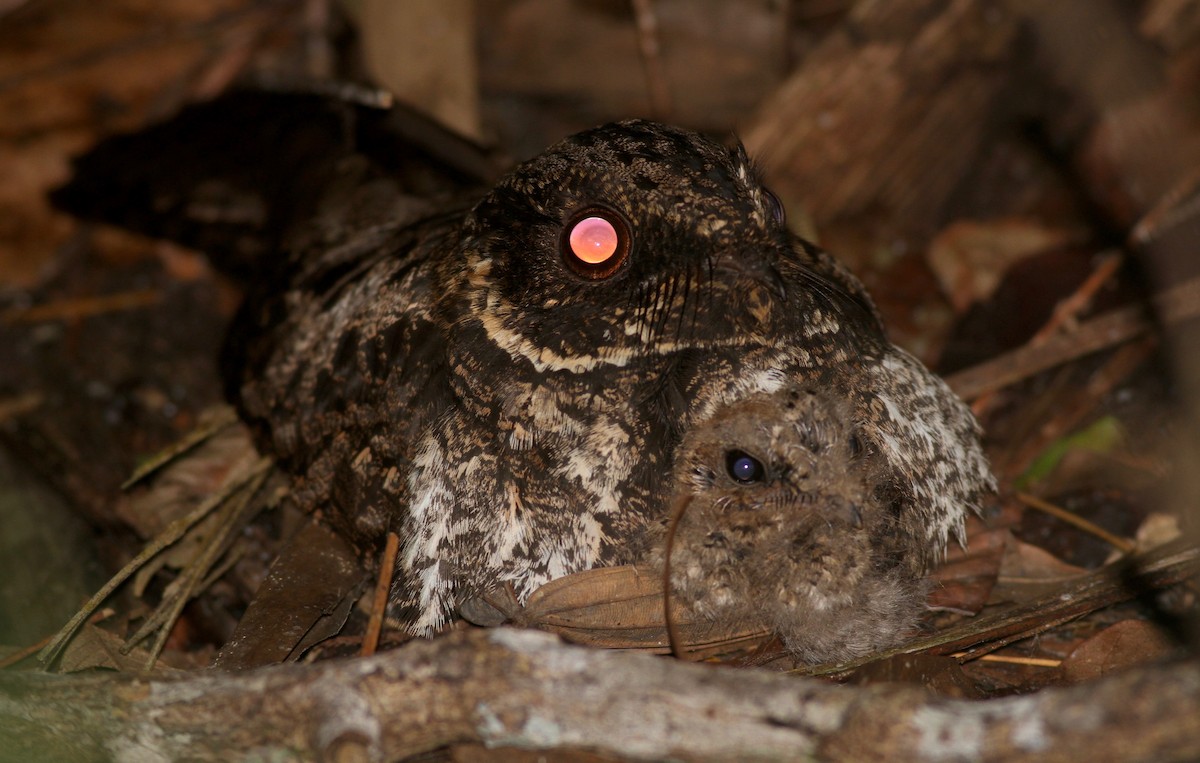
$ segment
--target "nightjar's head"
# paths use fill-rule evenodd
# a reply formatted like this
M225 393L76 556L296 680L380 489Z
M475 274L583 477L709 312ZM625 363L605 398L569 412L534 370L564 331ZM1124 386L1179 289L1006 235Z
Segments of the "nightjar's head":
M489 336L512 353L528 357L541 367L584 370L601 363L625 364L633 355L689 346L742 345L778 335L785 293L780 271L800 242L787 230L779 201L762 185L742 147L729 148L686 130L644 121L608 124L570 137L513 170L477 205L468 218L459 256L473 314L485 323Z
M877 451L866 443L852 421L852 409L847 401L806 388L790 385L774 393L757 395L727 406L688 432L677 455L676 483L692 493L699 505L709 504L722 523L776 526L783 523L806 526L812 516L823 522L839 522L851 528L862 527L864 516L885 492L886 484Z
M793 650L809 659L837 658L864 652L896 639L920 610L921 555L914 544L925 540L908 529L879 451L860 434L847 401L830 394L793 386L733 403L688 432L677 453L676 488L692 497L676 524L671 544L671 585L676 600L702 617L739 627L751 625L774 629ZM842 632L847 623L853 624L854 635Z

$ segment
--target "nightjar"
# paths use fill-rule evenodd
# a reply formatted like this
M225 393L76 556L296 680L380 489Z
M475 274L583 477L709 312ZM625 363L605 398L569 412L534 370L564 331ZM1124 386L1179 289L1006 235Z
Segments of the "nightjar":
M808 663L845 660L894 644L913 626L922 609L928 540L925 518L909 504L904 475L893 471L879 446L856 423L857 416L845 398L809 387L788 385L771 394L757 394L733 403L688 431L678 449L674 483L686 502L675 524L670 551L672 597L699 619L731 632L747 628L773 631L796 657ZM658 537L647 558L661 567L666 549Z
M235 388L241 411L295 476L297 494L359 539L373 540L392 527L402 539L390 611L416 634L428 634L454 618L457 604L496 585L510 584L521 599L548 580L593 566L626 563L640 553L632 539L666 512L673 450L685 430L732 402L800 381L848 399L848 410L902 481L912 522L924 532L923 560L937 556L992 480L979 447L976 424L961 402L919 363L887 342L874 307L856 279L824 253L788 232L778 201L764 188L743 149L723 147L692 132L646 121L625 121L578 133L515 168L472 206L413 219L386 218L344 240L294 248L288 285L250 299L234 332Z
M273 274L259 274L231 330L224 362L228 392L264 449L291 475L291 497L367 550L392 529L402 538L390 610L413 634L429 634L455 618L460 604L496 586L511 585L520 600L547 580L591 567L629 563L645 552L636 539L667 514L674 451L685 432L734 402L799 383L837 397L898 480L911 525L924 533L923 558L935 559L993 483L971 414L940 380L886 339L875 308L859 282L827 254L788 231L779 201L764 188L746 153L676 127L635 119L574 134L513 169L482 196L432 198L398 171L413 166L426 178L431 163L410 150L398 164L375 111L333 112L306 100L312 119L263 121L252 96L241 96L246 120L227 118L217 102L185 113L186 134L211 145L213 130L270 125L265 142L289 146L284 174L253 171L253 149L238 149L227 162L243 195L268 182L285 203L235 205L233 216L181 193L147 193L138 175L135 196L144 199L143 229L167 232L160 211L199 209L190 224L221 216L240 237L262 220L273 236L245 238L248 251L281 250L285 255ZM129 167L147 144L118 140L105 166ZM213 188L213 161L187 153L198 189ZM312 127L340 136L344 150L324 153Z

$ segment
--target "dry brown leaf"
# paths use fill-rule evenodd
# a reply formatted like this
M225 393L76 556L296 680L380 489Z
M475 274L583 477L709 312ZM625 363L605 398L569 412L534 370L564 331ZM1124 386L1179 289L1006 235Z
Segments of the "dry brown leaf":
M1060 666L1064 676L1069 681L1075 682L1096 678L1115 671L1165 658L1177 651L1179 647L1168 634L1152 623L1141 620L1126 620L1111 626L1077 646Z
M266 23L264 14L234 12L253 6L248 0L202 0L190 3L147 3L133 0L104 3L85 3L52 10L50 5L9 16L0 27L0 114L0 135L9 145L0 146L0 213L0 281L29 287L36 283L75 228L68 218L51 210L44 194L69 176L68 157L81 151L101 132L127 128L142 122L153 109L165 106L167 91L179 98L186 93L185 84L198 65L210 58L212 41L224 35L241 35Z
M928 599L928 606L934 609L944 609L959 612L978 613L987 601L998 576L1005 549L1013 537L1008 529L986 530L981 528L968 534L968 546L965 550L955 547L947 555L946 561L930 574L932 586ZM970 524L980 522L974 518Z
M982 694L964 672L960 663L952 657L927 654L898 654L885 659L870 663L855 670L848 681L855 684L864 684L886 682L902 682L919 684L939 695L962 698L977 698Z
M552 580L531 594L523 613L526 625L557 633L569 641L601 647L643 650L658 653L669 652L670 645L665 628L661 573L646 567L621 566L595 569ZM746 629L735 632L721 632L708 623L692 621L682 609L676 607L672 610L683 641L693 656L730 652L757 646L769 640L770 634L760 629Z
M1064 246L1081 238L1080 233L1046 227L1030 219L1011 218L991 221L959 221L944 228L929 246L927 261L955 310L962 314L973 304L990 298L1010 268L1026 258Z
M122 637L89 623L82 628L65 649L58 666L58 672L69 673L93 669L108 669L130 673L144 674L150 651L143 647L138 647L123 653L124 641ZM159 659L154 674L173 672L178 669L169 665L170 657L164 656Z
M343 538L318 522L312 521L305 525L278 555L233 635L214 661L214 667L226 670L236 670L298 659L313 644L337 634L345 622L366 578L355 549Z
M1088 572L1084 568L1066 563L1043 549L1014 538L1007 544L999 573L1000 579L1007 584L1056 582L1077 577Z
M1087 574L1088 570L1065 562L1043 549L1012 537L1006 546L995 585L989 599L988 604L1004 602L1026 602L1036 599L1069 581L1077 579Z
M469 0L408 0L400 4L389 0L363 0L359 25L367 67L376 81L403 101L430 115L462 135L477 138L481 135L477 78L474 4Z

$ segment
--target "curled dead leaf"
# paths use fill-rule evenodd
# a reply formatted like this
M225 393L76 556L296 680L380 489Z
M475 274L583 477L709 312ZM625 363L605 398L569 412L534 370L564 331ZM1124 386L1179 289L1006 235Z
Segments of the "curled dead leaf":
M550 581L532 594L521 613L522 621L530 627L551 631L574 643L617 649L630 649L655 653L669 653L670 647L665 624L661 573L649 567L623 566L593 569ZM675 605L672 611L685 647L693 658L701 658L744 651L763 645L771 639L772 634L764 629L752 627L724 631Z

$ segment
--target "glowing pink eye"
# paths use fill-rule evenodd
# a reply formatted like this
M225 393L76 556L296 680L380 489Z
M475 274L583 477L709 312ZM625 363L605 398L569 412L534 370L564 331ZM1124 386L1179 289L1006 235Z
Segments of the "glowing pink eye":
M570 233L569 240L571 251L579 260L590 265L599 265L611 259L617 252L620 243L618 234L613 224L604 218L595 216L584 218L575 224Z
M630 227L622 215L606 207L592 206L582 210L570 219L564 227L560 238L560 250L566 265L579 276L594 281L607 279L623 271L632 249L632 237Z

